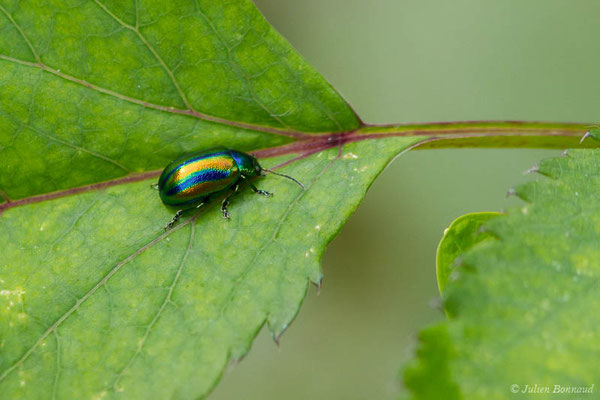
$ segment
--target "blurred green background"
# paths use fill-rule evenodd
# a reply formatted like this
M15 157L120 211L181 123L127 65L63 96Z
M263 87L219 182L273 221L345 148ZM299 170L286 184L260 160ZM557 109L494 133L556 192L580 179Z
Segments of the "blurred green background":
M419 122L474 119L514 119L595 122L600 121L600 80L596 79L600 62L598 23L600 4L597 0L462 0L458 1L386 0L256 0L256 4L274 26L339 90L367 123ZM261 332L246 359L228 369L210 399L395 399L403 390L397 377L401 366L414 355L416 333L425 326L442 320L435 278L435 251L444 229L454 218L471 211L499 210L518 200L504 198L508 188L529 179L521 173L540 159L559 154L556 150L498 150L464 149L413 151L395 160L374 184L358 210L323 256L324 281L320 297L312 287L297 318L276 347L267 331Z

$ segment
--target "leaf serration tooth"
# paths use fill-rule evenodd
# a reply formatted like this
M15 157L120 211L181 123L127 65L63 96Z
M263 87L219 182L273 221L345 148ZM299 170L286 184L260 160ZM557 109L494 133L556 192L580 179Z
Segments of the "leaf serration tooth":
M531 173L535 173L539 172L539 166L538 164L534 164L534 165L525 171L523 172L525 173L522 174L527 175Z

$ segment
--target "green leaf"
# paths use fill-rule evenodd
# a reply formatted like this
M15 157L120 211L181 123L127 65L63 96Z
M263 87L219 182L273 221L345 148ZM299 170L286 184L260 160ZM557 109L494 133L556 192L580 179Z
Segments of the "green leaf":
M29 2L4 0L0 2L0 196L0 356L0 393L6 398L198 398L214 387L227 363L246 354L255 335L266 323L276 341L294 318L310 283L321 283L319 260L325 247L359 203L370 184L392 158L424 137L391 138L353 143L353 139L336 142L334 133L356 130L361 123L348 105L267 23L250 1L210 2L143 1ZM272 176L257 184L276 193L274 198L264 198L245 191L232 200L230 221L221 219L216 203L187 215L175 228L165 233L162 227L173 215L150 186L160 168L181 154L221 144L244 151L269 147L260 162L267 167L288 163L282 170L306 183L305 192L287 180ZM280 146L301 139L296 146Z
M444 325L440 325L420 332L419 339L421 343L421 347L416 351L419 358L428 360L429 361L416 364L405 371L404 376L408 386L420 397L417 398L435 400L439 399L450 400L456 400L460 399L460 394L458 386L451 378L450 366L450 362L455 356L451 341L448 333Z
M600 254L599 247L600 205L597 196L600 185L600 152L596 150L570 150L566 156L543 161L534 170L548 177L518 187L514 192L528 204L509 209L506 215L494 218L485 224L486 231L497 239L485 239L461 256L462 264L455 269L456 279L448 281L443 292L444 304L450 320L421 334L421 348L418 359L405 372L406 384L415 399L443 398L442 391L432 395L422 384L428 380L440 382L440 388L457 387L457 398L472 399L501 399L532 395L520 392L535 391L537 386L551 393L540 393L539 398L554 398L553 390L596 390L600 368L599 321L598 280L600 273Z
M244 151L280 145L309 132L349 131L359 126L359 121L351 109L333 89L265 20L249 0L217 2L203 0L185 1L41 1L1 0L0 5L0 98L0 188L9 198L16 199L111 179L132 173L159 169L183 153L225 144Z
M197 398L210 390L231 358L237 360L247 352L252 340L265 323L277 339L294 317L311 281L318 284L322 278L319 261L325 247L354 209L375 177L398 152L414 142L415 138L394 138L348 144L339 155L337 149L321 152L286 167L284 172L302 180L306 186L305 192L288 180L273 176L260 181L259 186L276 194L270 199L245 190L230 205L232 220L223 220L216 204L190 216L166 234L161 227L173 214L161 204L149 180L11 209L2 214L0 242L6 244L0 255L0 322L1 351L0 366L0 391L10 398L42 398L53 392L57 398L173 398ZM281 161L273 158L268 165Z
M454 263L458 256L478 243L493 236L486 232L482 232L480 229L484 223L500 214L493 212L479 212L465 215L460 217L453 221L449 227L444 231L444 235L437 249L436 262L436 268L438 285L440 293L443 293L446 285L456 265Z

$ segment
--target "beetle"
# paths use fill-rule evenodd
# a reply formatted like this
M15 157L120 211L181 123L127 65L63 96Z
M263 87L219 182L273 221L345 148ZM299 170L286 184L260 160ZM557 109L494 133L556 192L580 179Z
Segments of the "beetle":
M218 196L227 192L232 191L222 200L221 209L224 218L230 218L227 207L232 196L237 193L240 185L246 182L255 193L269 197L273 194L257 188L249 179L259 176L264 176L267 172L293 180L304 190L304 185L293 177L275 172L262 167L254 156L240 151L226 148L217 148L208 150L196 152L179 157L168 164L161 174L157 186L161 200L166 205L180 208L170 222L165 226L165 230L170 229L178 220L184 211L195 207L199 208L206 204L210 196Z

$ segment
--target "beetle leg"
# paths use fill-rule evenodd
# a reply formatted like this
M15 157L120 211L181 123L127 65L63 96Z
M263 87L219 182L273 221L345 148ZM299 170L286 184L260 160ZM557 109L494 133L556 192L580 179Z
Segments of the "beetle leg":
M165 225L164 229L165 231L171 229L174 225L179 219L184 212L185 210L181 209L183 210L178 210L170 222ZM206 204L206 198L205 200L198 204L198 205L194 207L198 209L200 208Z
M166 231L172 228L174 225L179 219L183 212L183 210L178 210L170 222L165 225L164 230Z
M251 188L255 193L266 196L266 197L270 197L274 194L273 193L263 190L256 188L256 186L252 184L252 183L248 181L248 183Z
M232 192L223 200L221 208L221 211L223 215L223 218L229 219L230 215L227 209L228 204L229 206L230 199L232 196L236 194L239 188L239 184L236 184Z
M154 183L150 185L150 187L156 190L158 190L158 185L159 187L158 183Z

